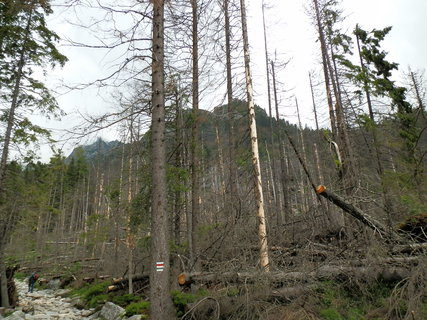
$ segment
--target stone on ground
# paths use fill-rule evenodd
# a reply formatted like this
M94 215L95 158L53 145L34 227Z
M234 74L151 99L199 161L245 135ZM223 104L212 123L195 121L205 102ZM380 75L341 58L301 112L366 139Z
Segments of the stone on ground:
M125 309L111 302L106 302L102 309L100 313L101 317L103 317L107 320L117 320L122 319L125 313Z

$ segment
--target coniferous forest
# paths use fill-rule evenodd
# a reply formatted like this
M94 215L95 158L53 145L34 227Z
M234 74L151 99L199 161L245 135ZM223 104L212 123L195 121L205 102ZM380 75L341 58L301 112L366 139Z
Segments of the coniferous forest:
M383 46L393 26L380 26L372 30L358 24L350 29L344 27L348 14L342 9L348 0L305 0L304 6L316 44L317 66L306 76L311 95L302 100L311 106L305 109L286 85L288 60L276 54L266 26L274 4L245 0L108 1L104 0L4 0L0 2L0 319L19 309L27 315L21 319L37 319L33 309L23 306L18 284L37 272L36 290L42 292L56 281L64 297L79 297L79 308L91 310L85 319L119 319L136 315L136 319L373 319L427 319L427 88L425 74L415 66L404 71ZM101 49L114 57L114 67L94 81L62 85L68 92L96 88L114 107L97 114L79 114L80 123L66 130L69 139L82 141L68 153L58 148L60 138L39 119L59 119L65 116L58 98L60 89L50 87L45 75L68 64L67 45L89 52ZM47 19L59 10L72 14L68 23L94 33L96 42L60 38ZM252 61L247 4L258 5L263 18L264 61ZM109 317L102 313L109 301L125 309L121 315ZM265 69L262 87L256 87L252 71L261 64ZM51 145L51 159L44 162L38 146ZM268 97L266 106L258 103L255 97L262 90ZM102 139L103 132L115 133L116 140ZM283 110L287 107L297 116L288 119ZM314 118L313 126L304 125L305 118ZM91 20L82 18L92 11Z

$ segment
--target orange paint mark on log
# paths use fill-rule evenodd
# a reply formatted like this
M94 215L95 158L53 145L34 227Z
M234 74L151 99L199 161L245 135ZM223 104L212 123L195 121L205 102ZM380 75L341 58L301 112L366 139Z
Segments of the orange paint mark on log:
M326 192L326 187L322 185L321 185L317 187L316 192L318 194L320 194L324 192L325 190Z
M185 273L181 273L178 277L178 281L179 285L185 285L186 281L186 277Z

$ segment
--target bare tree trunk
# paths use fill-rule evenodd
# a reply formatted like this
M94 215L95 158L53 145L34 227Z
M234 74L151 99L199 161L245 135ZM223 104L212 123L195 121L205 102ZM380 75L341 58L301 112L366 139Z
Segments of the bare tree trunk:
M224 0L225 35L226 49L226 62L227 84L227 100L228 108L227 106L228 126L228 145L229 143L228 151L229 173L229 181L228 183L230 192L228 192L229 196L230 206L232 210L231 216L237 220L238 210L237 204L239 199L237 184L237 169L235 161L235 148L234 125L234 119L232 106L233 100L232 75L231 68L231 36L229 12L229 0Z
M175 130L175 140L176 144L175 159L175 168L183 168L183 151L182 153L183 145L183 122L181 109L180 92L180 84L178 79L175 88L175 97L176 111L175 121L176 125ZM183 207L182 193L181 188L177 188L174 197L174 220L173 227L174 239L177 244L181 243L181 227Z
M314 90L313 86L311 73L309 71L309 79L311 92L313 108L314 115L315 117L316 131L320 132L319 127L317 112L316 104L314 94Z
M150 283L150 311L151 319L156 320L175 319L170 293L170 262L168 225L169 221L167 213L166 157L165 132L165 113L164 90L164 0L153 0L153 34L152 69L152 120L151 124L152 134L152 170L151 237L152 241L151 250Z
M221 197L225 197L225 179L224 166L224 162L222 150L222 146L219 133L218 124L216 123L215 125L216 141L217 146L218 150L218 157L220 173L219 172L220 178L220 189L219 187Z
M289 178L287 172L286 163L286 159L284 146L283 135L283 130L280 124L279 104L278 101L276 81L275 66L273 61L271 61L271 65L273 81L273 86L276 116L276 124L279 131L279 137L278 141L279 145L280 167L280 179L283 192L284 215L284 219L287 224L290 220L291 208L291 202L289 196L289 184L288 182ZM279 225L283 223L283 221L280 214L278 217L278 223Z
M263 27L264 42L265 58L266 65L267 85L268 103L270 131L270 146L271 150L274 150L275 143L274 134L274 118L272 113L271 92L270 78L269 63L268 50L266 29L265 18L265 4L263 0L262 5ZM272 176L271 180L272 182L272 189L274 202L276 207L272 212L276 212L276 222L279 227L282 223L281 214L282 207L281 209L280 204L276 191L276 180L277 182L276 172L275 167L276 169L274 153L273 151L271 170ZM268 146L266 143L266 148L268 152ZM271 212L270 215L271 218Z
M129 132L130 131L129 157L128 183L128 195L127 199L128 205L129 211L128 209L127 224L127 241L126 241L128 249L128 275L129 279L128 288L128 293L133 295L133 282L132 278L133 274L133 252L135 243L134 238L131 222L131 210L130 210L132 203L132 190L133 165L134 149L133 145L134 141L133 136L133 122L134 120L132 115L131 115ZM133 106L131 109L131 113L133 113Z
M199 218L201 213L200 206L201 193L200 178L200 145L199 112L199 73L198 38L198 9L197 0L190 0L192 8L192 109L193 120L192 133L192 163L191 167L192 171L192 220L191 229L192 247L190 248L190 259L191 267L198 269L198 246L196 236Z
M333 106L332 95L330 87L330 75L328 70L327 57L327 50L323 30L321 23L320 12L317 0L312 0L315 6L316 16L317 25L319 34L319 38L321 46L322 59L324 76L325 80L325 85L328 104L332 135L334 141L337 137L337 126L334 107Z
M305 146L305 142L302 124L300 114L298 102L297 98L295 96L295 102L297 111L298 123L299 130L300 136L301 146L303 159L307 166L308 162L307 159L307 155ZM306 179L303 178L303 174L301 174L301 193L303 198L301 202L305 203L307 212L310 206L310 205L309 201L311 197L314 194L310 193L307 196L306 189Z
M350 142L347 124L345 118L339 79L336 63L336 59L334 53L332 43L330 47L331 49L332 65L328 54L326 55L331 76L334 93L336 100L336 115L339 137L342 146L343 160L342 164L343 172L342 182L348 196L351 195L355 189L357 184L356 179L356 172L353 153L352 147Z
M269 259L267 237L266 222L264 208L264 203L262 182L259 158L258 141L256 128L255 105L254 107L253 94L252 79L250 67L250 61L249 46L246 16L245 0L240 0L241 8L242 30L243 36L244 56L245 64L246 86L249 114L249 122L251 141L252 159L255 188L258 224L258 232L260 251L260 265L263 270L267 272L269 271Z

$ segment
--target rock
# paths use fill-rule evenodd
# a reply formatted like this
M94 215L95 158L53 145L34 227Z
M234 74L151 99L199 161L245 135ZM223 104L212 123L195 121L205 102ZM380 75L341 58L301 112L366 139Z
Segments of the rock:
M83 317L87 317L91 316L96 313L96 310L94 309L91 309L87 310L83 310L82 309L81 314Z
M82 310L80 309L84 309L85 305L83 301L83 300L78 297L75 297L73 298L68 302L72 305L70 306L72 306L76 308Z
M52 290L56 290L60 289L61 282L60 279L53 279L49 281L46 286L47 286L47 288Z
M25 316L24 312L21 311L21 310L17 310L19 311L16 311L7 317L5 318L8 320L25 320Z
M107 320L117 320L122 319L122 318L125 313L125 309L111 302L106 302L102 309L101 308L100 316L105 318Z
M99 318L100 316L100 311L98 311L96 312L87 318L89 320L94 320Z
M129 320L142 320L142 316L140 315L134 315L128 318L126 319Z
M34 306L27 304L28 305L24 305L23 304L22 309L23 312L29 314L27 313L34 314Z
M58 297L66 297L67 295L68 294L69 294L71 290L67 289L60 289L55 291L55 296Z

